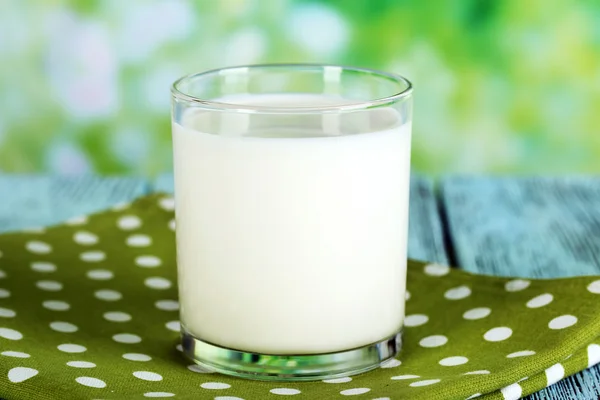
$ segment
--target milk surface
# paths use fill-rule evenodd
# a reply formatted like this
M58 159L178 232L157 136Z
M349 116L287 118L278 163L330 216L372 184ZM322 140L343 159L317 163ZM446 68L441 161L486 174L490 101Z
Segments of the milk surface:
M177 248L181 321L185 328L197 338L223 347L265 354L314 354L346 350L370 344L395 334L402 328L405 295L410 153L410 124L400 122L397 112L391 109L379 109L350 115L331 114L306 116L239 114L193 111L186 114L173 127L177 226ZM229 96L221 100L229 103L298 106L317 106L351 101L326 96L285 94Z

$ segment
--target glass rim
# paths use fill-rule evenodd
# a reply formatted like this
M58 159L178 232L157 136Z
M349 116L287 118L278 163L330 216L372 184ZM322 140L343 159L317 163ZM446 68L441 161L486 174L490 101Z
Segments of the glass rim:
M337 112L352 111L375 108L395 103L412 95L413 84L406 78L400 75L369 68L355 67L333 64L289 63L273 63L271 64L254 64L217 68L185 75L174 82L171 87L171 93L174 99L181 100L198 105L205 109L254 113L298 113L321 112ZM215 101L194 96L186 93L180 89L181 84L196 78L217 75L238 70L265 69L287 69L292 72L296 69L300 70L313 68L325 71L328 69L354 72L372 76L376 76L398 84L403 84L405 88L388 96L366 100L359 100L355 102L314 107L310 106L272 106L239 104Z

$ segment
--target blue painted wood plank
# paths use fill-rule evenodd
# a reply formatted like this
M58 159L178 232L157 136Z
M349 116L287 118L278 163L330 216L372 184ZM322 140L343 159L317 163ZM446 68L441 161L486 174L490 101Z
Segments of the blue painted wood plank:
M477 177L448 177L441 182L442 209L447 221L447 239L452 247L452 255L456 264L466 270L485 274L542 278L549 277L600 274L600 177L554 178L499 178ZM600 398L600 366L595 366L566 379L529 397L530 400L553 399L584 399L595 400Z
M466 270L497 275L531 277L556 277L595 274L600 274L600 178L496 178L474 177L451 177L442 182L441 191L457 263Z
M78 177L68 177L33 175L9 174L0 174L0 232L15 230L58 223L74 216L98 211L120 202L130 201L139 196L149 192L150 186L146 180L139 178L127 177L100 177L91 175Z
M411 258L426 261L438 262L444 264L448 264L448 259L445 248L442 224L438 211L433 182L431 179L415 174L411 175L410 198L410 218L408 241L408 256ZM172 173L166 173L159 176L154 183L154 190L172 193L174 189L173 177Z

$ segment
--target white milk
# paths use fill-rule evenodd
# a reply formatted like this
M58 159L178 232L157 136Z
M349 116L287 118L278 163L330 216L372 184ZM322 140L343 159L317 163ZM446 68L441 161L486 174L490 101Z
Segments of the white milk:
M199 339L229 348L266 354L309 354L348 350L381 340L401 331L404 313L409 184L410 124L401 125L395 110L383 109L342 117L338 114L313 115L297 128L298 117L231 114L220 116L215 112L195 112L184 115L182 125L173 125L177 220L177 245L181 320L186 329ZM227 102L281 105L321 105L341 102L331 97L287 94L228 97ZM371 129L370 133L339 135L365 128Z

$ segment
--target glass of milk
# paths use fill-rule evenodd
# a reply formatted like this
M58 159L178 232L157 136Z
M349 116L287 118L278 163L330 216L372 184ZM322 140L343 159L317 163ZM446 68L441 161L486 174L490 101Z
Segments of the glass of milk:
M365 69L328 65L262 65L226 68L185 76L172 86L172 119L174 158L178 272L183 352L198 364L229 375L266 380L312 380L348 376L373 369L400 352L404 313L411 134L412 89L409 81L397 75Z

